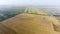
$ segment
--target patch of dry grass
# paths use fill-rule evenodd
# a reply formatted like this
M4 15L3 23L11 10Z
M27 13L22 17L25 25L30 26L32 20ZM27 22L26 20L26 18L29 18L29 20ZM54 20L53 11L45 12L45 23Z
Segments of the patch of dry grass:
M12 29L18 33L16 34L60 34L60 33L56 33L54 30L52 23L55 23L53 24L58 23L58 21L52 17L50 16L37 15L31 14L21 14L19 15L18 15L10 19L3 21L3 23L1 23L8 27ZM52 20L52 18L53 18L53 19Z

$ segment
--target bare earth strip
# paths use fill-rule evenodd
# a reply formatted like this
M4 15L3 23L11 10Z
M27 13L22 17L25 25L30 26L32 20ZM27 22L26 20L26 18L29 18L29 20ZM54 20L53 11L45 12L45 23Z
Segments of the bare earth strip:
M13 30L0 23L0 34L15 34L17 33Z

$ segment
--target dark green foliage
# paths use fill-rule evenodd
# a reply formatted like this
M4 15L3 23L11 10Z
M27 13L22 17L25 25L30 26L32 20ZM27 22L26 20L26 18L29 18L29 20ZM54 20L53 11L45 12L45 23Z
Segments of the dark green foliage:
M12 17L17 16L15 15L23 13L24 9L22 8L11 8L7 10L0 11L0 14L3 14L3 16L0 16L0 22Z

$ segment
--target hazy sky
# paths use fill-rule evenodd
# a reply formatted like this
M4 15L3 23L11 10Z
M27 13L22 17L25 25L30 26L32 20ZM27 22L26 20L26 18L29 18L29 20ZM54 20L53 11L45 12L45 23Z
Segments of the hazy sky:
M0 0L0 5L60 5L60 0Z

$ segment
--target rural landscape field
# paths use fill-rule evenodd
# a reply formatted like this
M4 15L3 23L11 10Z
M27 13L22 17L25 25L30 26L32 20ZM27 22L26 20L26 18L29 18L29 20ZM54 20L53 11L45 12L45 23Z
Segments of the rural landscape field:
M57 11L57 8L41 7L26 7L20 6L16 7L18 6L13 7L9 6L7 7L3 6L5 7L2 6L0 9L0 34L60 34L60 14L58 9Z

